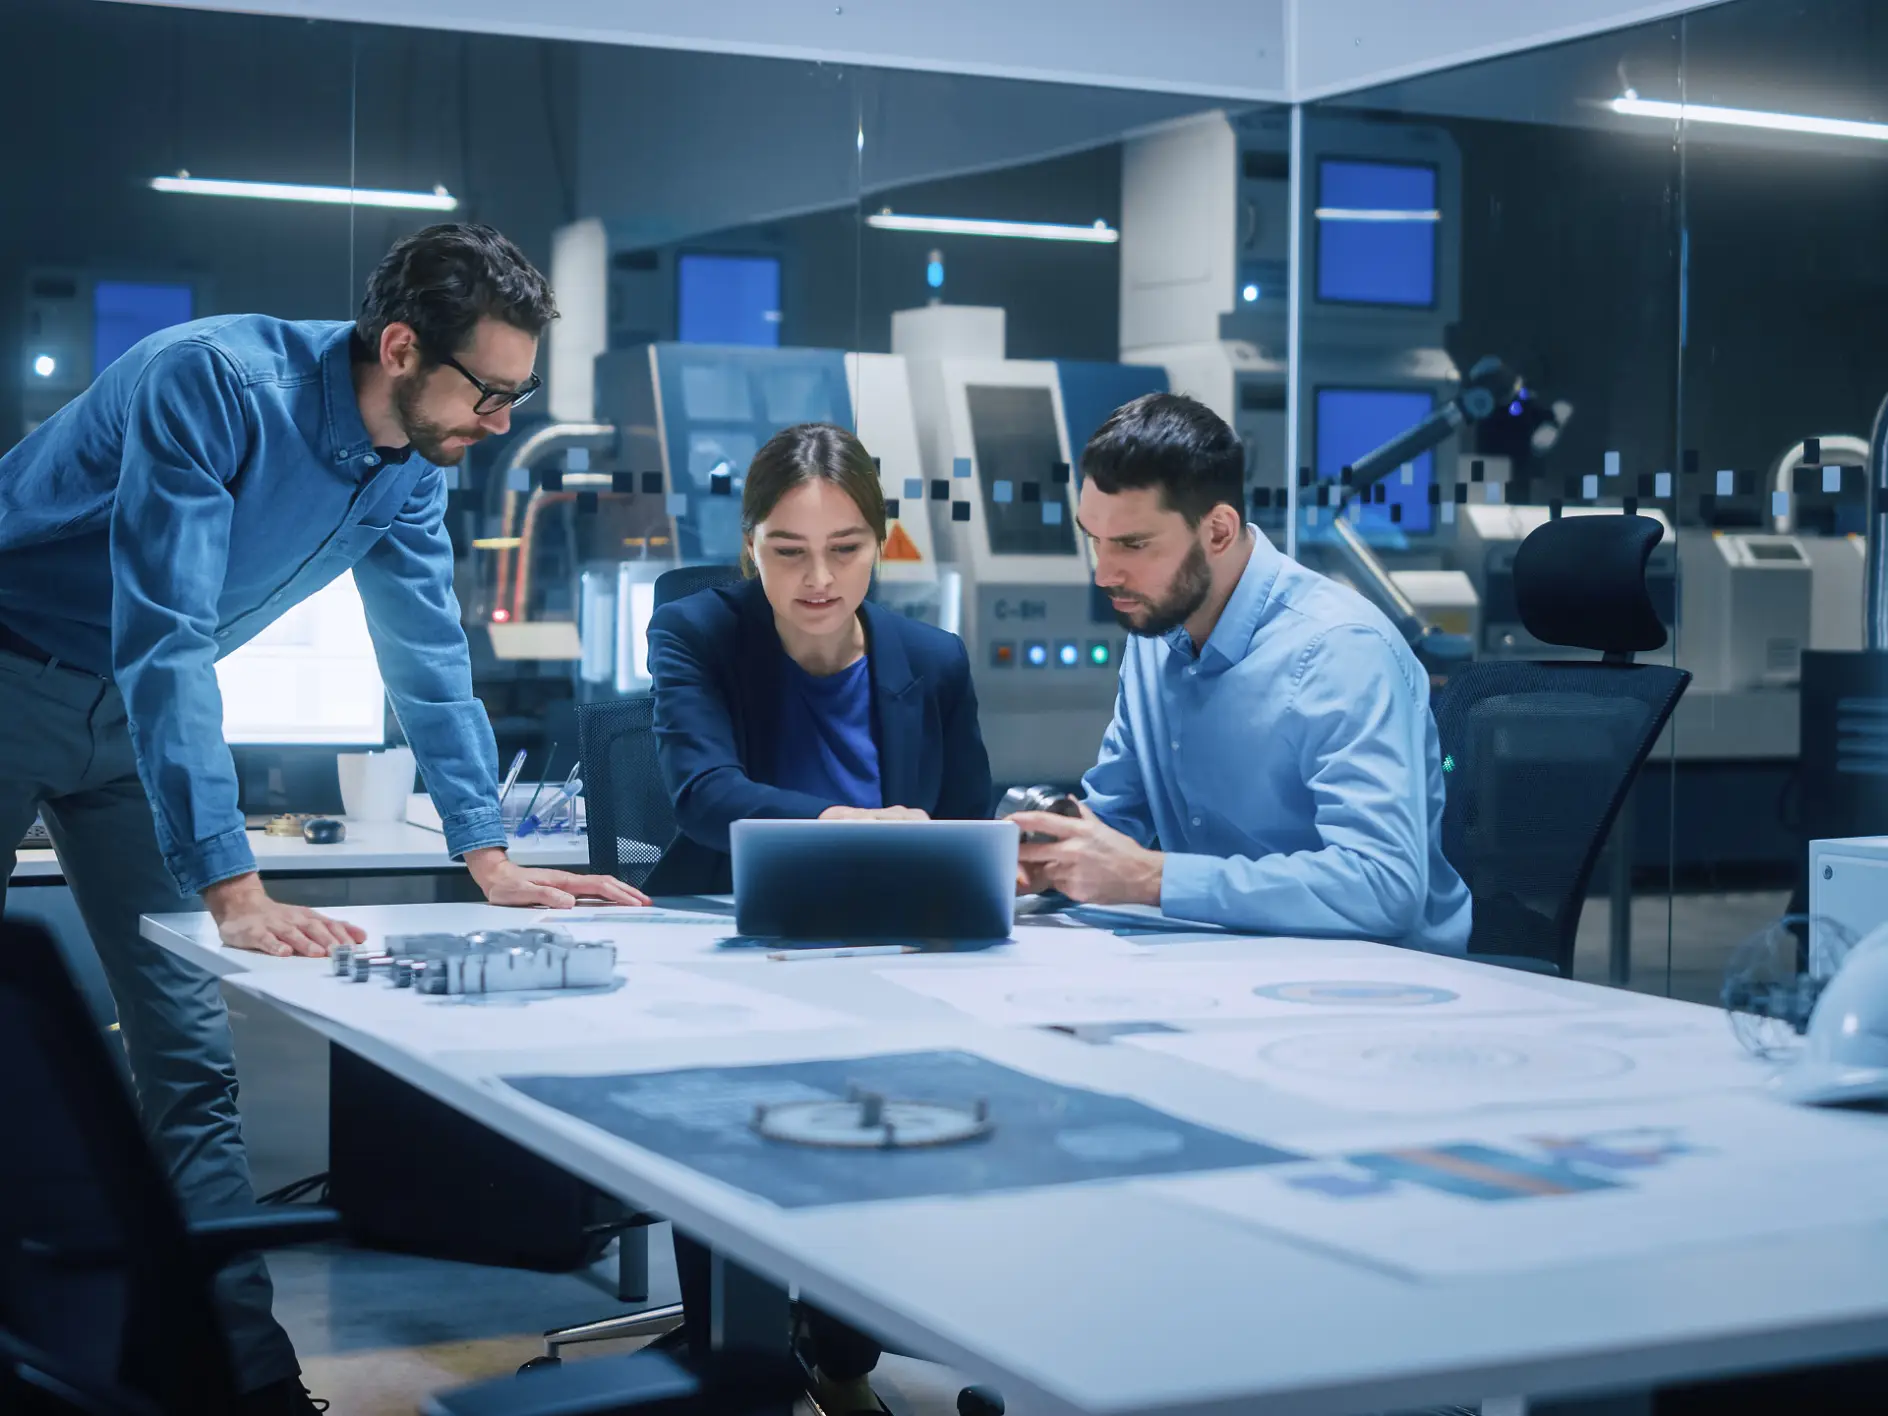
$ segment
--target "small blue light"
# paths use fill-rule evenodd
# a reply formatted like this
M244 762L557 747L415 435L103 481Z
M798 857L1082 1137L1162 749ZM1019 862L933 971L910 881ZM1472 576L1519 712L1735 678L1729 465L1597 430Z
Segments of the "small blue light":
M1509 405L1508 411L1511 417L1521 417L1523 410L1523 405L1521 401L1517 399Z
M1076 667L1080 660L1080 653L1078 645L1073 642L1063 642L1057 646L1057 658L1061 667Z
M1255 284L1248 284L1243 288L1242 295L1245 302L1254 304L1260 297L1261 292L1259 286Z
M943 263L939 260L932 260L927 263L926 272L927 285L933 289L942 289L945 279Z
M1037 667L1046 666L1049 656L1049 651L1046 643L1038 641L1029 643L1026 647L1025 652L1026 661L1030 666Z

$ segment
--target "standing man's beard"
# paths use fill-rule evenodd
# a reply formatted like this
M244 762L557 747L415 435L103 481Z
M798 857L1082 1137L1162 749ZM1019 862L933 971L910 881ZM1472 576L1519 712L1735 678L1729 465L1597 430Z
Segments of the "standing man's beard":
M1163 594L1157 600L1121 591L1110 591L1110 597L1136 599L1144 608L1133 611L1116 611L1116 618L1121 626L1137 636L1159 637L1180 626L1202 607L1211 589L1211 574L1203 547L1196 540L1182 565Z
M423 379L414 377L397 381L393 390L394 411L403 431L419 456L427 462L440 466L457 465L463 457L465 449L446 450L443 445L448 439L456 437L477 441L486 436L483 427L452 428L430 421L419 414L418 407Z

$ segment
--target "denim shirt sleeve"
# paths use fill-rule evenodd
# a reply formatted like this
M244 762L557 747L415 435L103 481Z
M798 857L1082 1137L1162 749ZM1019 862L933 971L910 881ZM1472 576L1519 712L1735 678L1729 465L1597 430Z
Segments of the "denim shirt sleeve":
M496 744L487 713L473 692L469 652L452 583L453 553L444 522L446 498L443 475L435 468L419 481L389 529L353 569L384 683L432 798L439 810L449 852L456 858L473 849L506 844L497 795Z
M1429 892L1425 696L1408 677L1395 649L1378 630L1366 625L1338 625L1306 648L1284 723L1252 723L1252 741L1283 731L1296 742L1301 772L1312 798L1319 848L1252 859L1169 853L1163 863L1161 907L1168 915L1257 932L1367 938L1396 943L1419 930Z
M111 631L113 678L125 704L139 777L151 803L161 852L181 891L188 895L256 868L244 829L233 762L222 735L222 702L215 669L218 602L229 544L233 499L225 480L243 463L250 438L243 389L235 371L209 345L187 341L159 355L143 372L128 406L119 483L109 525L109 552L114 584Z

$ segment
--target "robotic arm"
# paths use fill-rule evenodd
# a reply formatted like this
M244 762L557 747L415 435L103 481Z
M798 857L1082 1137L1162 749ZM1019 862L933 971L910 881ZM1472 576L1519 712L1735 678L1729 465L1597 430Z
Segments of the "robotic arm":
M1402 466L1435 447L1466 426L1486 418L1514 397L1520 386L1520 377L1495 357L1479 360L1471 369L1459 394L1416 425L1351 464L1351 485L1344 499L1363 493ZM1473 645L1462 636L1445 633L1428 624L1395 583L1387 569L1342 512L1342 502L1334 519L1334 549L1356 587L1390 619L1427 666L1442 671L1473 656Z

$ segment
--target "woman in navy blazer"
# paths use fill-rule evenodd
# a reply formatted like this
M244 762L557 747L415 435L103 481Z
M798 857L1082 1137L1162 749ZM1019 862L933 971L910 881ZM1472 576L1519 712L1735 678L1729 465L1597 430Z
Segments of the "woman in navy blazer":
M851 817L981 819L992 810L992 785L965 648L955 635L901 616L865 599L886 529L884 501L873 461L851 433L831 425L811 424L785 429L756 454L743 490L744 582L736 587L703 591L663 607L651 620L648 637L659 760L682 833L648 884L666 894L727 892L729 828L735 820Z
M966 653L957 636L887 611L866 599L886 531L886 510L875 464L855 436L833 425L805 424L782 431L757 453L747 472L742 498L744 584L690 595L657 611L647 631L659 760L681 833L644 885L651 894L718 893L729 890L729 827L741 819L978 819L991 813L992 785ZM880 1353L874 1340L811 1308L802 1311L820 1377L820 1406L838 1416L884 1411L866 1380ZM677 1233L676 1256L691 1344L704 1346L709 1257L705 1248Z

